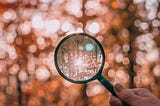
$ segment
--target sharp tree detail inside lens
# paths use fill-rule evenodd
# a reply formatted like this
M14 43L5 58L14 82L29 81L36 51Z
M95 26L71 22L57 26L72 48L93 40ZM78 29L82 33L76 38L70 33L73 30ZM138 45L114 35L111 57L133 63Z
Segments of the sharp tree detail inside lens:
M66 41L61 44L58 51L58 62L61 72L66 76L73 80L78 81L88 80L89 79L96 75L99 70L100 67L102 63L102 57L100 49L94 40L86 36L74 35L76 36L71 36L70 38L66 39Z
M82 84L96 79L100 81L112 94L112 95L116 96L116 93L114 92L113 85L106 79L102 76L102 72L105 60L105 57L103 48L97 39L87 34L83 33L75 33L70 35L69 35L62 39L58 45L55 51L54 59L55 61L55 65L60 75L67 80L74 83ZM124 106L128 106L128 104L124 103L123 102Z

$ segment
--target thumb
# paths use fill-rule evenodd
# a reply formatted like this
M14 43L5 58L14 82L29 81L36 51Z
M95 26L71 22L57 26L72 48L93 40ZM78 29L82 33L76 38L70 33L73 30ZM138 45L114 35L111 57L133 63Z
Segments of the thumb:
M135 102L134 101L140 98L137 97L139 96L136 96L133 92L129 90L124 88L121 84L116 84L114 87L114 89L117 95L121 100L127 102L125 103L132 104L132 106Z

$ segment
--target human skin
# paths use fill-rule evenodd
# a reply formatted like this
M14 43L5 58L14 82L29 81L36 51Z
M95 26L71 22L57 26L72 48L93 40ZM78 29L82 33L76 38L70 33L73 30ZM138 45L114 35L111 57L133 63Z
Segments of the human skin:
M130 105L131 106L160 106L160 100L151 93L148 89L142 88L126 89L120 84L116 84L114 87L114 89L118 97L112 96L110 98L110 102L109 100L110 106L123 106L122 101L123 101Z

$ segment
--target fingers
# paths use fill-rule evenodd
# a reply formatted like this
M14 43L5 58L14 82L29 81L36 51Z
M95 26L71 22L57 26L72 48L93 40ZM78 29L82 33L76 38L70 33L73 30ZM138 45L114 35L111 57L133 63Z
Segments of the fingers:
M160 100L157 98L152 94L151 93L149 90L142 88L129 89L125 89L122 85L118 84L117 83L114 87L115 93L116 93L118 97L111 96L110 101L111 106L123 106L122 101L123 101L128 104L132 106L154 106L152 105L156 106L159 106L160 102Z
M121 100L120 99L116 97L111 95L110 98L110 102L109 100L110 106L123 106Z
M144 97L148 97L152 95L150 91L148 89L142 88L137 88L133 89L130 89L130 91L131 91L137 95L137 96Z
M124 101L128 103L129 104L134 104L136 99L137 101L139 99L137 95L136 95L131 91L127 89L125 89L122 85L118 84L117 83L114 87L116 93L119 98Z

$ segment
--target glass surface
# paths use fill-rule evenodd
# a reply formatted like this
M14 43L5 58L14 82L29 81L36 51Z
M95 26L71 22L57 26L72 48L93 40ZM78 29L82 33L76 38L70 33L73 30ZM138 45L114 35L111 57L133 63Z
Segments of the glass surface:
M91 78L97 74L102 64L103 60L102 52L101 51L100 47L94 39L88 36L83 35L79 34L78 35L74 34L76 35L71 36L64 40L62 41L64 42L60 43L59 48L57 52L57 63L60 70L63 75L72 80L77 81L82 81L87 80Z

